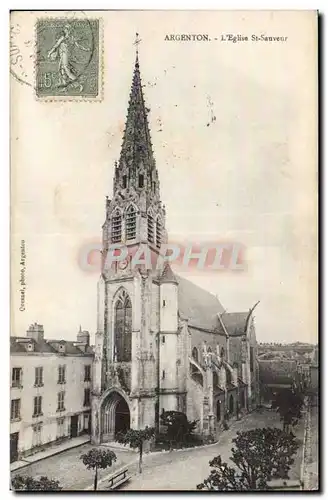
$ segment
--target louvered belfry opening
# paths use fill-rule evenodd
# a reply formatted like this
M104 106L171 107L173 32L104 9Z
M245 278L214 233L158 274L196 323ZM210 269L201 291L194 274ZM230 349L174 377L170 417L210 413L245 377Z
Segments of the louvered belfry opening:
M126 211L125 222L126 240L132 240L136 238L136 210L134 206L130 205Z
M111 233L111 237L112 243L116 243L121 242L122 238L122 215L120 211L116 210L113 215L112 218Z
M152 146L148 121L148 114L150 110L145 104L139 66L138 53L136 57L123 137L119 160L115 164L115 168L113 188L113 197L109 204L108 212L110 220L109 225L110 243L114 244L121 243L128 245L137 244L146 239L154 251L160 251L162 244L166 241L165 220L165 210L160 199L159 178Z
M149 243L154 243L155 238L154 231L154 219L153 215L151 211L149 211L147 217L147 225L148 239Z
M158 217L156 221L156 247L159 248L161 247L162 239L162 224L160 218Z

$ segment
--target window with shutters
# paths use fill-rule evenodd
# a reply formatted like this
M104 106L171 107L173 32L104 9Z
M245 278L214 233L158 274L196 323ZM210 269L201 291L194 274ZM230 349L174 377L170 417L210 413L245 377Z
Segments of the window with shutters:
M22 387L22 368L16 368L16 367L12 369L12 387Z
M58 368L58 384L65 384L66 382L66 366L64 365L59 365Z
M57 411L65 411L65 405L64 401L65 397L65 392L63 391L59 391L57 395Z
M35 384L34 382L35 387L39 387L43 386L43 367L36 367L35 370Z
M20 415L21 401L20 399L14 399L16 400L11 400L11 420L18 420L20 419Z
M136 210L134 206L130 205L127 210L126 212L125 219L125 226L126 240L131 240L136 238Z
M42 415L42 396L37 396L35 397L34 398L34 404L33 417L40 416Z
M116 209L113 214L112 216L111 227L111 239L112 243L119 242L121 242L122 238L122 215L119 209Z

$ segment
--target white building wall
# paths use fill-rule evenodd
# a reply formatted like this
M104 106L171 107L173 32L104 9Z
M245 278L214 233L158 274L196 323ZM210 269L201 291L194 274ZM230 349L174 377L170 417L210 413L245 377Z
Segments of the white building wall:
M11 400L20 398L20 419L10 422L10 433L19 432L18 453L27 453L34 447L33 434L33 426L38 423L42 423L41 440L43 445L59 439L57 421L58 417L64 417L64 432L66 436L70 436L70 416L79 414L79 432L84 431L84 412L90 411L90 407L84 407L84 388L91 388L91 382L84 382L84 365L92 365L92 356L68 356L34 353L16 353L11 355L11 368L22 368L22 388L11 387ZM35 368L43 366L43 387L34 387L35 379ZM42 396L42 416L33 417L35 396ZM66 384L58 384L58 365L66 365ZM65 411L57 411L58 403L57 395L60 390L65 391Z

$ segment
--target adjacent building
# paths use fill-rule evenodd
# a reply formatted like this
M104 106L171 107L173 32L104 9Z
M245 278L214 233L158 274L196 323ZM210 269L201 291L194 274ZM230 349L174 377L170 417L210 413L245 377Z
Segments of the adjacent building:
M43 326L35 323L29 327L25 337L11 337L11 377L10 440L11 462L38 451L44 446L85 433L90 432L90 413L93 351L90 345L89 333L80 329L76 341L50 340L45 340Z

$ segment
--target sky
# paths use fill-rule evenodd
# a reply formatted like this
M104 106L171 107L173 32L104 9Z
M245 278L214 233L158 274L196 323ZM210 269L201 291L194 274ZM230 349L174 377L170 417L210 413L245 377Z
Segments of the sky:
M310 12L150 12L102 12L91 14L102 21L103 98L101 102L44 102L36 99L33 87L12 78L11 84L12 292L12 335L24 335L31 322L43 323L46 338L75 339L80 324L94 336L97 319L97 281L100 274L82 269L79 256L91 245L99 245L105 214L105 196L111 197L114 163L119 157L135 58L134 36L140 32L139 60L154 152L160 179L162 200L166 207L169 241L225 241L241 243L246 247L246 271L200 272L189 270L184 276L216 295L228 312L247 310L259 301L255 314L257 340L263 342L317 342L317 233L316 210L317 199L316 90L316 33L315 14ZM22 28L16 42L21 45L27 83L33 83L33 54L27 42L33 39L37 13L16 12L11 21ZM287 36L287 42L222 42L221 35L228 34ZM207 33L211 40L207 42L185 42L165 41L165 34ZM25 240L25 310L20 312L20 241Z

